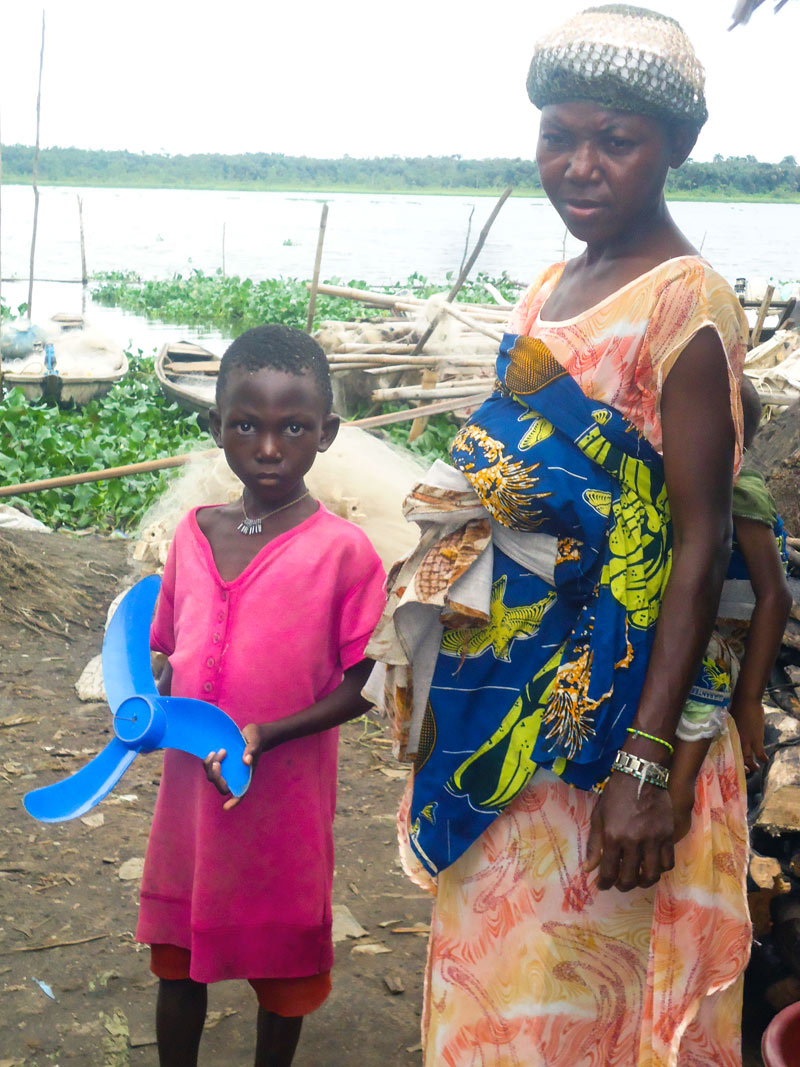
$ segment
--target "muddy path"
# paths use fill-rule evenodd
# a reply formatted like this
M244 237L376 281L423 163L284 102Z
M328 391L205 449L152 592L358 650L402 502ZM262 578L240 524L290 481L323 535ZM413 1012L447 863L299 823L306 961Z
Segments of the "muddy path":
M129 572L124 542L97 538L13 533L0 539L0 838L0 1067L155 1067L157 1060L153 1019L156 981L148 969L148 951L133 941L138 902L138 862L143 856L160 773L159 754L138 758L112 794L83 821L44 825L31 820L21 803L24 792L75 771L110 740L108 707L79 702L73 686L86 662L100 650L106 608ZM305 1025L295 1062L298 1067L403 1067L420 1064L419 1017L426 940L424 933L400 932L429 923L430 899L406 880L398 866L394 819L404 773L393 760L382 729L372 720L349 723L342 732L334 904L347 906L367 934L337 943L331 998ZM204 1066L251 1064L255 1037L255 999L247 983L227 982L210 988L209 1019L199 1058Z

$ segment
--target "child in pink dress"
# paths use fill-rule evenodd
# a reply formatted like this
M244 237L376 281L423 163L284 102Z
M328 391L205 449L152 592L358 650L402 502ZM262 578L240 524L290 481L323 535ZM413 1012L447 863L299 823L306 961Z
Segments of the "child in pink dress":
M211 433L244 486L240 502L192 510L180 523L172 543L151 631L151 647L170 657L162 691L212 701L235 719L248 742L243 758L254 769L250 788L240 801L230 795L221 773L222 749L202 762L180 751L167 751L144 868L137 939L151 945L151 969L160 978L156 1019L160 1067L195 1066L206 1012L206 983L232 978L248 978L259 1000L255 1067L281 1067L291 1064L304 1015L318 1008L328 995L332 962L331 903L338 725L367 709L360 693L371 667L363 651L385 604L383 567L364 533L311 499L303 481L317 454L330 446L338 430L325 355L308 335L280 326L264 326L246 332L227 349L220 367Z

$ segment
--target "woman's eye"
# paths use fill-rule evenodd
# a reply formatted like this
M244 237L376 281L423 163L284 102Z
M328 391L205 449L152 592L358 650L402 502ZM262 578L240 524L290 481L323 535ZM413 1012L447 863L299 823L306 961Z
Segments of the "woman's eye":
M554 149L563 145L564 141L563 135L551 132L544 132L540 134L540 140L549 148Z
M607 141L609 148L613 151L619 152L628 150L633 146L633 142L630 139L618 137L610 137Z

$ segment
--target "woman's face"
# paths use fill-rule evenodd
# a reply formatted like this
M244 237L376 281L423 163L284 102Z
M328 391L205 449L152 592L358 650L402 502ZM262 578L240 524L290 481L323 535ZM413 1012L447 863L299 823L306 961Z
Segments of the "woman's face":
M543 107L537 150L537 160L543 188L573 236L592 245L603 245L623 237L659 210L668 169L681 164L683 147L661 122L650 117L608 109L592 102L579 100Z

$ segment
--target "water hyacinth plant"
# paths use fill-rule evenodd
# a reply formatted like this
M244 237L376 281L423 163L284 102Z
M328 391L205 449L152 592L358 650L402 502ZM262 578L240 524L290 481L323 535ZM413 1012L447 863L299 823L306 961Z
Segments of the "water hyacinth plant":
M7 392L0 406L0 460L6 485L141 462L189 451L212 443L193 417L163 396L154 373L154 358L128 352L130 374L108 394L77 410L65 410L42 403L29 403L18 388ZM305 283L296 279L273 279L260 282L193 271L188 277L146 282L131 273L105 275L94 280L93 300L168 323L213 327L231 336L267 321L305 328L309 293ZM7 502L28 508L32 514L54 528L132 532L153 500L160 495L174 471L161 471L98 482L93 482L10 498ZM428 462L445 456L457 423L448 415L430 418L423 434L408 446L408 424L399 424L382 430L382 435ZM380 314L351 301L319 295L315 323L325 319L353 320ZM483 302L489 298L484 284L489 281L509 300L515 299L520 289L507 278L493 279L480 275L462 289L458 299ZM414 274L405 283L377 288L387 292L408 290L423 298L447 287ZM398 410L403 404L386 404L383 411ZM366 288L365 282L349 282L350 286ZM14 317L4 305L3 316Z

